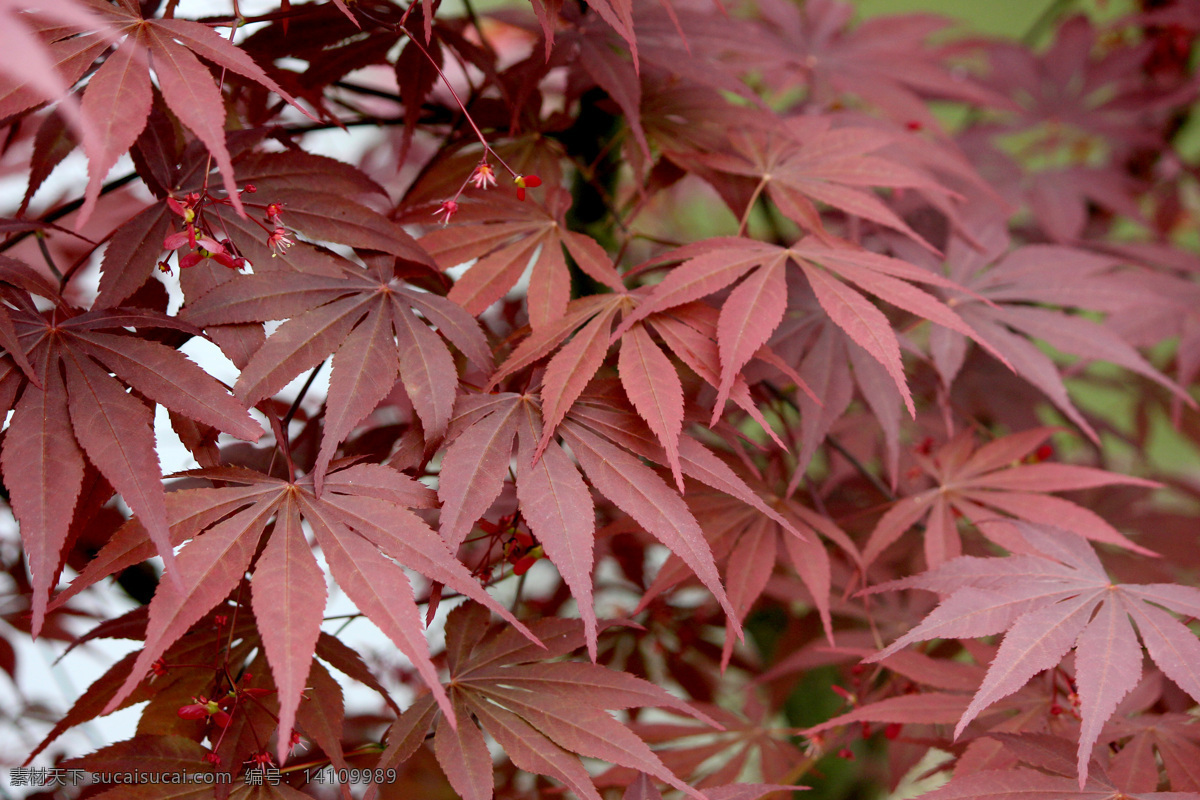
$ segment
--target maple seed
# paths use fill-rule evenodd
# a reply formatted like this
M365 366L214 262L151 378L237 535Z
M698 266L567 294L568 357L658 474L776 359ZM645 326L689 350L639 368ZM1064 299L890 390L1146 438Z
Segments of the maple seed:
M208 717L221 728L227 727L231 720L230 715L220 707L219 703L203 696L193 697L196 702L179 708L176 714L183 719L200 719Z
M539 187L542 183L541 179L535 175L525 175L527 176L517 175L514 180L518 188L517 193L518 200L524 201L526 198L526 188L534 188Z

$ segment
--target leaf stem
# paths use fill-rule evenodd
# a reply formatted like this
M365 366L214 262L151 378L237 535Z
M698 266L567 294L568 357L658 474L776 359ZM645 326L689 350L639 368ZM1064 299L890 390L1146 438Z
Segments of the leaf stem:
M49 268L59 282L61 291L64 280L63 274L57 267L45 241L45 235L40 231L38 231L36 237L37 244L44 259Z
M745 235L749 220L750 215L759 197L769 181L769 176L764 175L760 180L747 204L739 223L738 236Z
M878 491L891 502L895 502L897 498L894 492L868 469L832 435L826 435L826 442L845 459Z
M286 427L291 422L298 410L300 405L311 387L317 375L327 361L323 361L311 371L308 377L282 420L282 425Z
M82 197L66 203L41 217L38 221L45 223L52 223L78 210L82 207L84 200ZM101 187L98 195L102 196L126 185L139 177L136 172L132 172L108 182ZM8 250L29 236L34 235L37 231L31 230L21 232L0 244L0 253Z

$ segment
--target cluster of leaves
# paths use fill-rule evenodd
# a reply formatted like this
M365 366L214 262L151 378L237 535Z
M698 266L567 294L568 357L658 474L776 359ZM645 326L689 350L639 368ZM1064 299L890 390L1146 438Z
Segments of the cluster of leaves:
M150 781L137 798L351 797L316 777L361 769L371 798L455 795L472 800L569 792L579 798L750 800L806 784L827 800L921 783L933 798L1185 797L1200 792L1200 656L1196 478L1171 465L1199 446L1200 308L1195 100L1200 17L1193 2L1147 1L1103 27L1057 2L1024 42L947 39L945 20L917 14L858 23L839 0L764 0L742 4L593 0L448 16L431 0L287 1L200 19L178 19L175 0L0 1L3 173L27 179L27 192L0 222L0 474L21 544L2 554L15 603L4 608L0 661L24 697L17 640L40 636L82 647L103 638L137 643L48 728L31 700L19 725L42 742L8 760L90 771L200 775L186 788ZM82 756L58 741L76 725L140 704L136 736ZM163 476L154 424L160 406L195 468ZM391 645L372 668L338 636L346 625L375 625ZM109 619L83 601L114 580L139 605ZM216 347L238 370L228 386L180 348ZM354 160L315 154L315 141L368 131ZM379 694L378 708L347 710L336 673ZM87 158L87 179L46 182L76 150ZM135 796L127 786L64 788L65 796ZM334 592L355 606L349 618L325 618Z

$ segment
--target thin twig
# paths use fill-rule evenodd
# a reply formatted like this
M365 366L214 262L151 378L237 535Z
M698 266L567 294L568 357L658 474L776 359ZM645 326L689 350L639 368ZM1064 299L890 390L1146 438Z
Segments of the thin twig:
M826 442L841 455L865 478L882 494L890 501L895 501L898 497L875 475L869 470L832 435L826 435Z
M282 425L286 427L291 422L298 410L300 405L313 383L315 378L326 362L323 361L311 371L306 381L300 391L282 420Z
M80 209L84 201L82 197L62 205L37 220L44 223L54 222ZM136 172L132 172L104 184L101 188L99 194L103 195L122 187L139 177ZM31 230L21 232L0 244L0 252L6 251L29 236L34 235L36 231Z
M58 269L46 244L44 235L39 233L36 237L38 246L46 263L51 271L59 282L61 290L64 279L62 272Z

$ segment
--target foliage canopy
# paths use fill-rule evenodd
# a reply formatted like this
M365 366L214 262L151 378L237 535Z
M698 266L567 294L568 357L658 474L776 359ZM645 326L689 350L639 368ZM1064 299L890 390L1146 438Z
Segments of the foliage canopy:
M76 645L106 637L137 642L49 730L15 720L41 740L10 775L35 784L30 768L200 776L185 788L148 779L134 790L113 779L60 789L61 797L544 797L749 800L808 784L823 799L884 792L934 774L927 798L1193 797L1200 793L1200 662L1196 476L1164 466L1151 444L1165 430L1186 453L1199 448L1200 302L1194 134L1200 4L1156 1L1103 26L1052 3L1047 45L949 36L945 19L917 14L853 22L853 7L837 0L582 0L452 15L435 0L280 1L184 20L174 0L1 1L0 165L29 188L0 221L0 475L20 540L2 564L19 603L5 609L0 665L17 682L16 641L34 635ZM80 756L54 744L71 727L143 703L135 737ZM338 637L344 625L372 623L396 649L372 668ZM163 476L153 422L160 406L196 468ZM79 597L113 580L141 605L123 616L84 611ZM180 351L208 341L238 369L228 386ZM378 693L378 709L347 712L336 674ZM49 177L78 151L88 175L50 199ZM315 141L362 131L357 157L318 155ZM351 620L326 618L331 592L355 604ZM426 629L449 608L443 644ZM328 369L328 394L310 390Z

